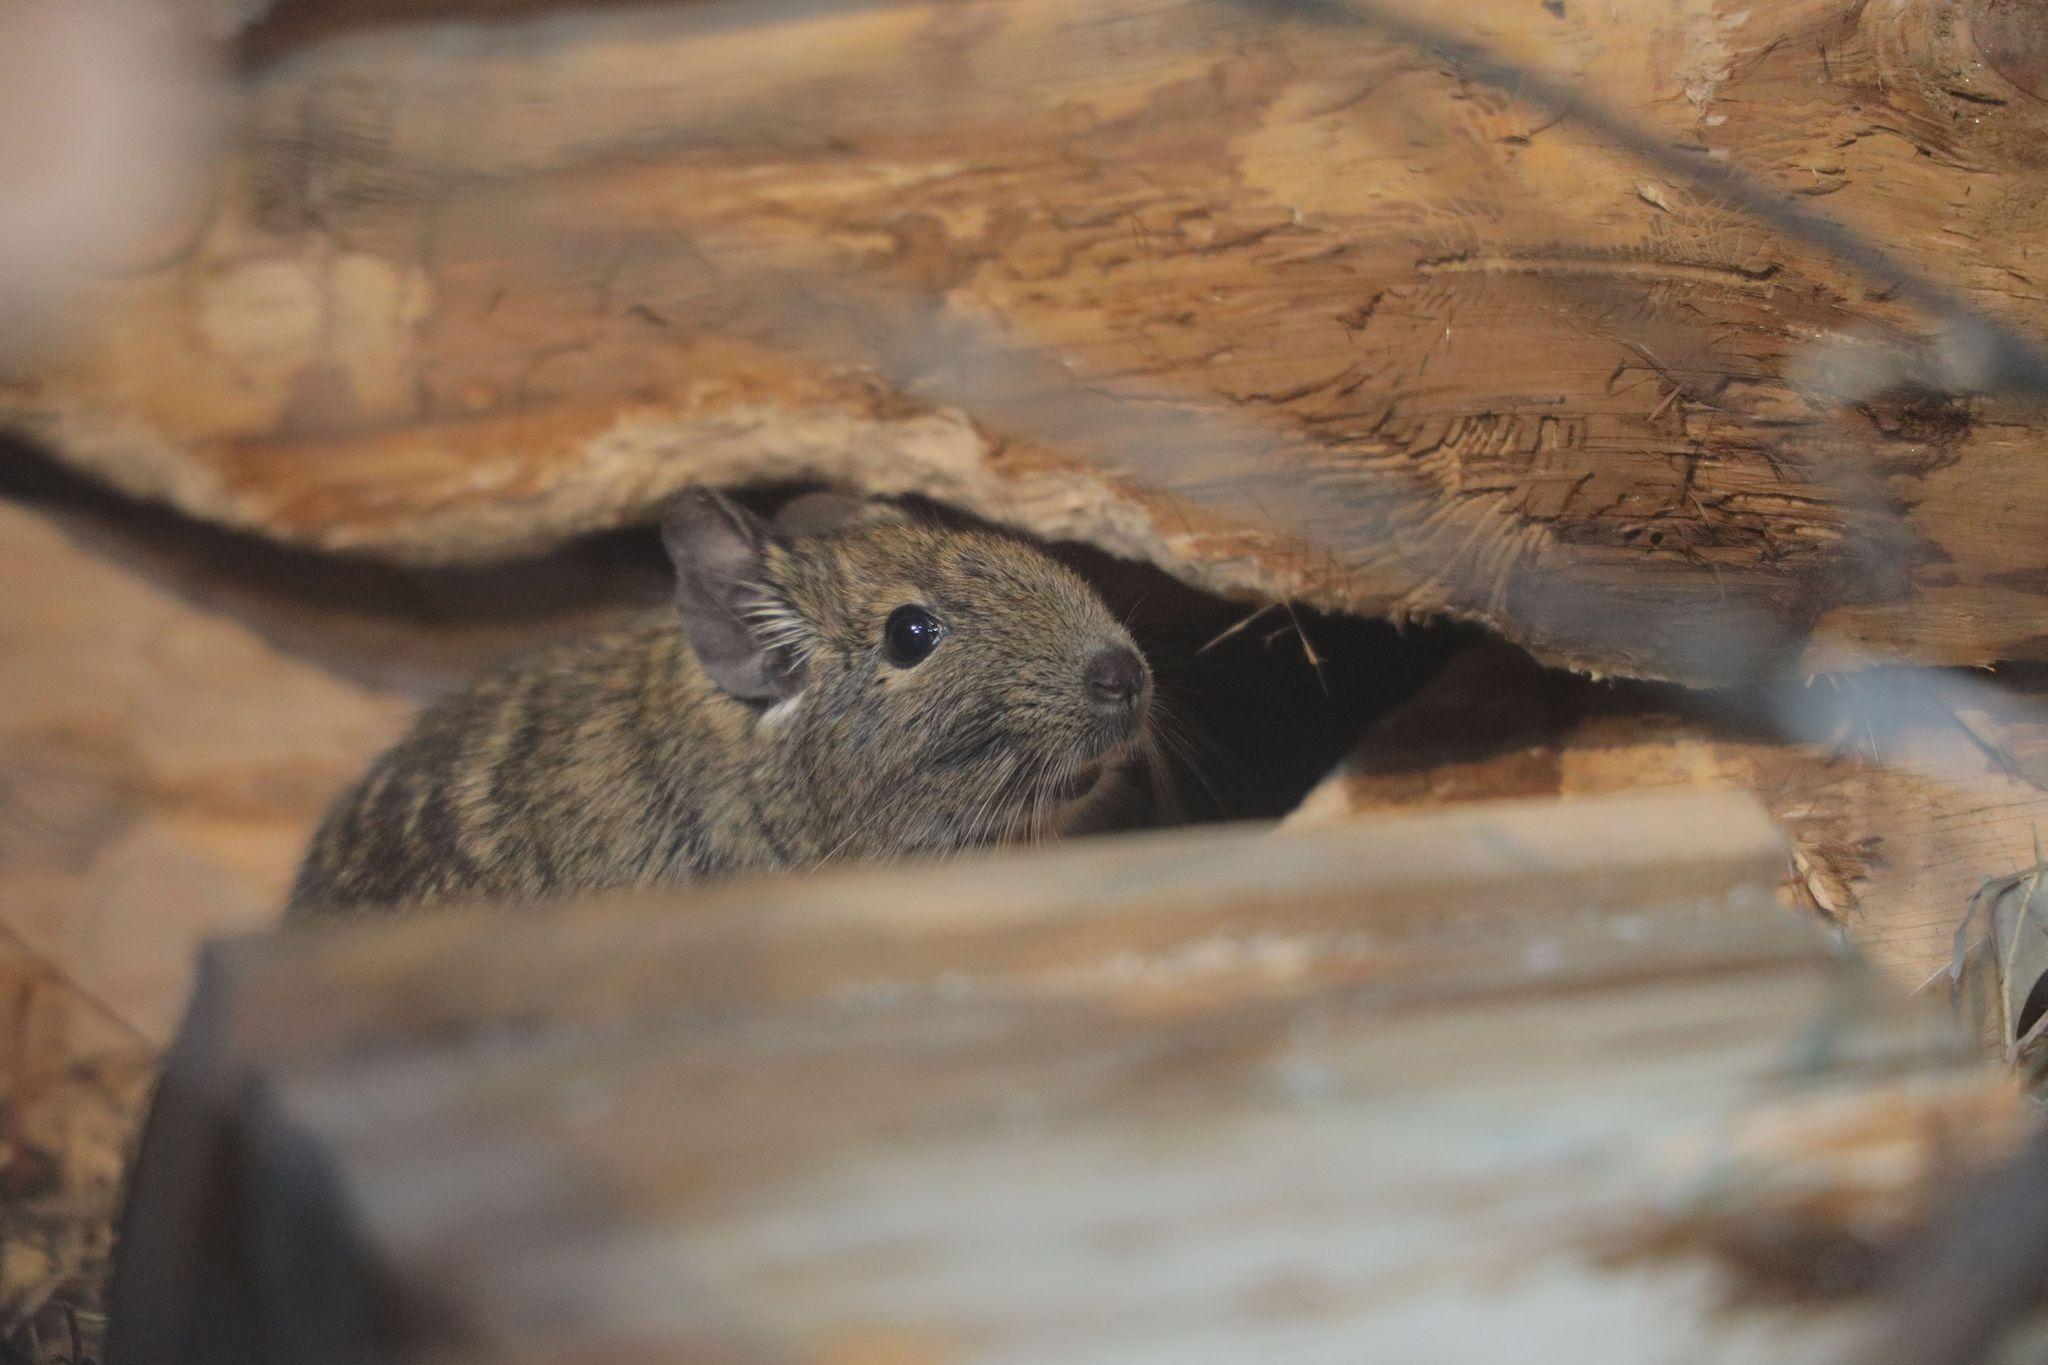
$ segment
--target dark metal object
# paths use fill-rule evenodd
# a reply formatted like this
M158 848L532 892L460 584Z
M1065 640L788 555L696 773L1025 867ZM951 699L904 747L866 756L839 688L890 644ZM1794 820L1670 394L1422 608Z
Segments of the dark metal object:
M1849 1359L1852 1365L1974 1365L1987 1359L1989 1350L2048 1292L2048 1125L2043 1126L2016 1158L1953 1208L1915 1253L1906 1257L1892 1281L1871 1336Z

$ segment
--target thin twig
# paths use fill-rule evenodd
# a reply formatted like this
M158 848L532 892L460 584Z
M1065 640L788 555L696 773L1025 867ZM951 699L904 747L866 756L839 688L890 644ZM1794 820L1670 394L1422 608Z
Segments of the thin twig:
M1317 677L1320 688L1326 698L1331 695L1321 656L1316 651L1300 620L1292 600L1283 603L1295 634L1300 642L1304 656Z
M1279 602L1268 602L1244 617L1215 636L1195 651L1197 655L1204 654L1229 639L1237 635L1264 616L1279 607Z

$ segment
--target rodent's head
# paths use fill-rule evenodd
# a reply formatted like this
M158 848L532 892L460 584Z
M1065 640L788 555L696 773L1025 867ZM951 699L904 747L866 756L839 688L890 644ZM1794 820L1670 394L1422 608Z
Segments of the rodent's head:
M797 499L770 523L708 489L684 493L663 521L664 540L677 571L677 602L685 634L706 672L725 693L763 711L757 730L788 757L780 767L810 788L785 794L830 830L831 854L866 856L949 849L1056 832L1072 821L1117 767L1145 741L1152 691L1151 672L1128 633L1084 580L1044 552L1010 535L925 521L892 504L825 493Z

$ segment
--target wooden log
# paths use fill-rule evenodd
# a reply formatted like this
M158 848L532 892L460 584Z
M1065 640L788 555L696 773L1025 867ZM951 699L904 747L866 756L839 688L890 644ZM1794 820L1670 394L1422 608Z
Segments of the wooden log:
M1785 847L1749 798L1712 793L1492 806L1278 835L1254 828L1104 841L915 870L875 870L542 913L486 910L243 941L217 950L165 1077L125 1234L112 1361L1072 1360L1316 1357L1467 1361L1511 1339L1521 1360L1579 1359L1589 1335L1622 1359L1685 1341L1699 1360L1821 1360L1858 1322L1852 1298L1959 1175L2015 1143L2024 1122L2018 1094L1936 1018L1868 979L1809 920L1772 905Z
M1483 644L1451 662L1414 700L1378 724L1289 820L1303 827L1488 801L1719 787L1755 792L1788 834L1795 853L1787 884L1798 901L1845 928L1865 951L1910 987L1926 982L1950 962L1957 927L1984 882L2035 866L2048 818L2048 705L2039 669L2015 668L1993 677L1876 673L1799 685L1698 694L1671 687L1598 683L1538 666L1513 648Z
M2039 427L2014 398L1972 396L1968 345L1863 267L1810 248L1709 192L1406 41L1207 3L1053 0L794 6L727 0L600 12L464 5L441 27L376 22L388 9L286 4L248 40L238 139L177 249L78 301L100 324L75 353L0 385L0 412L84 470L192 512L296 542L425 560L491 559L636 518L684 481L822 476L949 497L1001 518L1152 560L1203 585L1379 613L1452 611L1485 618L1554 663L1697 680L1887 656L1967 664L2044 655L2038 532L2048 512ZM1409 5L1386 12L1422 15L1619 113L1662 157L1736 168L1846 224L1981 311L2042 331L2032 255L2043 194L2041 56L2004 0Z

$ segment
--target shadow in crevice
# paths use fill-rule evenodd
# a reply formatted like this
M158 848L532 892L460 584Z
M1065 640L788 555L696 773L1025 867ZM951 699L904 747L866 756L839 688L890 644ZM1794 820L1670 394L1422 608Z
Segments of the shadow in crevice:
M1286 814L1343 759L1369 727L1415 695L1450 657L1486 636L1478 628L1450 623L1397 625L1383 620L1320 612L1291 604L1234 601L1195 589L1148 565L1130 563L1083 546L1061 545L1057 551L1090 578L1132 630L1153 665L1166 724L1185 736L1178 792L1185 820L1272 818Z

